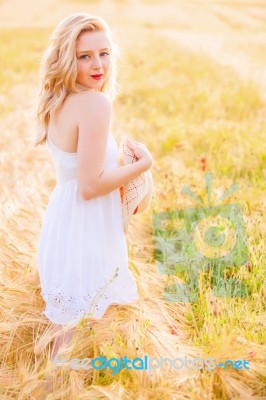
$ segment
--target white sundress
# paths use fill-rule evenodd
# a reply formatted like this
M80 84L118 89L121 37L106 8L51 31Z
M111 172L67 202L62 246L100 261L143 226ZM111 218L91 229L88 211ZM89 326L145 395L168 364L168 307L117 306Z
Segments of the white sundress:
M128 254L126 238L123 227L120 191L117 189L105 195L88 200L84 200L80 195L77 189L76 167L77 161L77 153L64 152L55 145L47 135L48 147L51 153L55 167L57 183L51 194L43 220L38 246L37 260L41 289L41 294L46 304L44 313L51 322L62 325L76 325L83 317L100 319L111 304L128 304L138 299L138 295L136 283L128 267ZM105 169L117 167L118 155L118 146L111 132L109 131L105 163Z

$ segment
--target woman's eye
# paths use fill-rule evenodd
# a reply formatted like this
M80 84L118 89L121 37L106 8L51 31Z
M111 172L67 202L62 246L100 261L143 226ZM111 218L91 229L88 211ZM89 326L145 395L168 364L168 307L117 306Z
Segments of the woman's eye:
M85 59L85 57L89 57L89 55L87 54L82 55L80 58L83 59ZM101 53L101 55L105 54L108 55L110 54L106 52L102 52L104 53Z

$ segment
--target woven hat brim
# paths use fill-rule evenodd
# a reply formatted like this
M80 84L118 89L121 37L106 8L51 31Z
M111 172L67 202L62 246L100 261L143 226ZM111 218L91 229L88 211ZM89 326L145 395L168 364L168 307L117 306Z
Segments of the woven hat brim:
M145 211L148 207L150 203L152 197L153 191L153 181L151 172L148 170L141 174L137 177L129 181L124 185L122 205L122 210L124 231L127 232L128 227L131 216L132 216L137 208L137 213ZM137 161L137 159L133 151L126 143L127 138L124 134L119 147L119 154L118 165L122 165L131 164Z
M140 202L138 206L137 213L139 213L143 212L149 208L150 204L153 194L153 179L150 170L146 171L145 171L144 175L146 182L145 187L146 185L147 190L145 191L147 192L143 198Z

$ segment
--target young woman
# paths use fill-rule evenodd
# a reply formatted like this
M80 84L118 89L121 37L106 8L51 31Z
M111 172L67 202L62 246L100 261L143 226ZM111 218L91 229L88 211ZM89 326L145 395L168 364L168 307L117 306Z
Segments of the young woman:
M110 130L112 104L116 96L116 63L118 46L113 42L109 27L103 18L83 13L78 13L68 17L59 24L52 34L50 44L43 56L40 71L41 85L36 113L39 130L35 141L35 145L47 142L55 165L57 183L52 193L44 217L38 247L38 268L43 298L46 304L45 314L50 321L60 327L70 328L66 340L72 337L75 327L83 317L100 319L111 304L128 304L138 299L136 283L128 267L127 243L123 227L120 192L121 186L150 168L152 164L152 157L145 145L134 141L128 142L139 160L134 164L118 167L118 146ZM52 358L56 354L64 338L61 334L54 343Z

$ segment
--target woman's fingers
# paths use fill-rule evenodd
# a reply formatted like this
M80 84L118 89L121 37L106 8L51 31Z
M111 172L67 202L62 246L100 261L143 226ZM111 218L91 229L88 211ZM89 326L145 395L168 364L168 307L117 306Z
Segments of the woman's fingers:
M128 143L134 145L143 145L143 143L130 139L128 139Z

